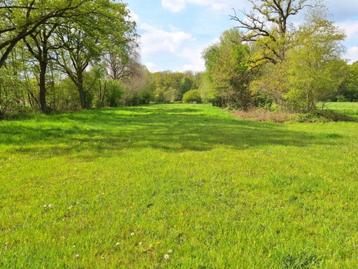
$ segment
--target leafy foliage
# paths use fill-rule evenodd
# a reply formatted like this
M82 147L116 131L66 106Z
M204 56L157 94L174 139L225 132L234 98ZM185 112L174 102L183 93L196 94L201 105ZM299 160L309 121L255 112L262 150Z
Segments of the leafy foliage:
M342 84L339 89L338 93L337 98L340 101L344 101L357 102L358 100L358 62L356 62L348 66L348 71L346 76Z
M201 103L202 101L201 96L199 90L189 90L191 91L186 92L183 97L183 102L188 103Z
M249 84L252 74L249 64L250 50L248 46L242 43L240 32L234 29L228 31L223 34L219 43L207 49L204 56L206 63L207 71L215 89L215 98L214 103L220 106L227 106L238 107L245 110L249 108L251 101L251 95L249 89Z
M339 42L343 40L344 36L330 21L314 16L306 25L302 26L297 35L297 45L289 52L288 61L288 86L289 90L284 96L294 110L312 111L316 109L317 102L329 100L330 97L337 93L339 87L342 83L346 73L346 63L340 59L341 48Z

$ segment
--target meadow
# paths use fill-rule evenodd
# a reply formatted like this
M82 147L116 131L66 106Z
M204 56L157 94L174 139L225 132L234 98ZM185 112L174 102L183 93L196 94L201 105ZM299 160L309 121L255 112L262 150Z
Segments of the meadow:
M42 115L35 114L0 122L0 268L353 268L358 268L358 122L303 123L293 122L281 124L243 120L223 110L207 105L178 105L160 105L84 111L72 114ZM330 108L352 115L358 116L358 104L327 104Z

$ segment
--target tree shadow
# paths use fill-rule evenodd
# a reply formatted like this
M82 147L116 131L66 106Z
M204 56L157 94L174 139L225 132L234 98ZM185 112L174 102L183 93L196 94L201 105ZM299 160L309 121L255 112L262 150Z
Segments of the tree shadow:
M220 146L230 147L238 150L253 147L262 147L268 145L277 145L303 147L318 144L330 144L341 138L339 135L329 136L322 134L314 134L306 132L288 130L284 125L240 120L220 113L209 116L202 106L191 108L177 106L173 107L148 106L128 108L85 111L80 113L36 117L22 121L10 121L0 124L0 146L5 146L5 150L13 153L28 154L34 154L41 157L72 154L85 158L95 158L101 156L111 156L114 151L119 151L130 148L150 148L170 152L199 151L209 151Z

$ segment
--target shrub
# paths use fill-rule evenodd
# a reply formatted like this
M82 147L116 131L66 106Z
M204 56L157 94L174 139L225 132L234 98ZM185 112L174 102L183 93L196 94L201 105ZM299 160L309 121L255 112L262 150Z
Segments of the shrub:
M347 102L348 101L346 97L343 95L338 95L336 98L337 102Z
M121 99L123 95L124 90L124 86L123 85L120 81L114 80L110 80L106 81L107 90L106 103L109 107L116 107L121 105Z
M202 101L200 94L201 93L197 90L191 90L187 92L186 92L183 97L183 102L188 103L201 103Z

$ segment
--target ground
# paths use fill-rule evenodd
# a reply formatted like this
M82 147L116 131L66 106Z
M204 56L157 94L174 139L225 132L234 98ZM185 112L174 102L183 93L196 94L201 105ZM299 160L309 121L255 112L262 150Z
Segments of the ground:
M241 120L222 110L206 105L156 105L139 107L89 111L77 113L46 116L32 115L20 119L0 122L0 268L358 268L358 122L317 123L291 123L279 124ZM358 104L342 104L336 109L358 115Z

